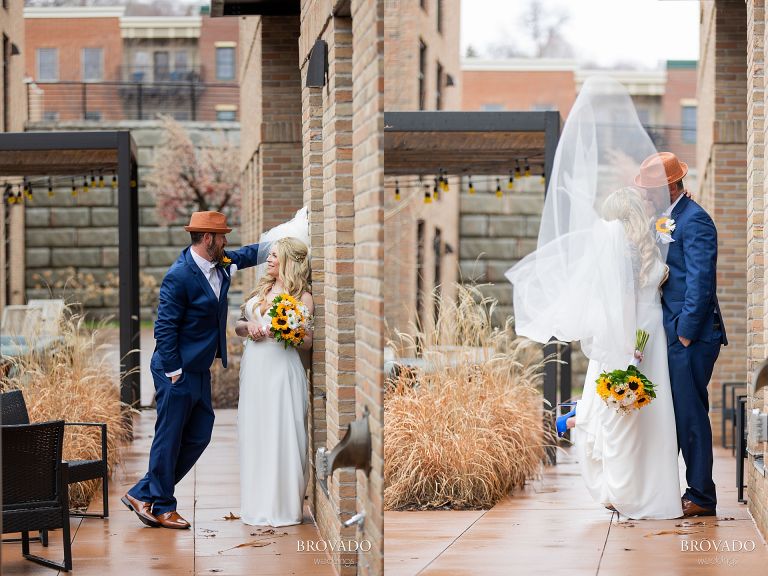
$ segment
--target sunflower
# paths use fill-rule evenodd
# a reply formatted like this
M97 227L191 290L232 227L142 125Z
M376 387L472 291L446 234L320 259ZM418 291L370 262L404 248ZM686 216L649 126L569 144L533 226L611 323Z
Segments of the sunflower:
M627 390L625 386L621 385L616 385L611 388L611 395L617 400L622 400Z
M665 217L661 217L656 221L655 225L656 231L662 234L670 234L676 228L674 219L669 218Z
M603 398L607 398L611 393L610 386L610 380L606 377L600 377L597 382L596 391L599 396Z
M282 331L286 325L287 321L283 318L277 316L273 318L271 324L274 329Z
M627 380L627 384L630 390L634 391L639 394L644 393L644 386L642 380L636 376L629 376Z
M635 403L635 407L639 408L645 405L649 402L649 397L644 394L640 395L639 395Z

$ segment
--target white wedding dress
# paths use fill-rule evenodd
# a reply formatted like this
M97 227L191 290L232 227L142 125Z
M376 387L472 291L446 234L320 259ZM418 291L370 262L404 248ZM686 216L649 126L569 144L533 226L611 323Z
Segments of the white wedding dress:
M302 523L304 499L308 481L307 436L306 422L308 403L307 377L297 350L277 342L270 337L259 341L246 340L240 368L240 387L238 411L238 424L241 488L241 519L246 524L255 525L285 526ZM254 297L246 303L245 318L269 327L270 317L261 315L258 299Z
M589 362L582 398L576 406L576 427L572 430L582 476L591 495L599 503L612 504L621 515L635 519L670 519L682 516L675 418L669 378L666 335L662 322L662 311L658 286L664 274L664 264L657 259L649 283L637 291L636 327L646 330L650 335L639 370L656 386L656 397L649 405L625 415L606 405L596 392L596 379L603 370L614 369L593 360Z

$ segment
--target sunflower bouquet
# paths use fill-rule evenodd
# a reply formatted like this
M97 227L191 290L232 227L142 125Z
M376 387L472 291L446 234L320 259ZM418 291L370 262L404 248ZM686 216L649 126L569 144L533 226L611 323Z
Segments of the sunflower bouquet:
M282 342L286 349L290 346L297 347L302 344L311 320L308 308L303 303L286 293L276 296L268 313L271 318L270 330L277 342Z
M627 369L601 373L596 384L597 393L609 407L614 408L621 413L626 414L649 404L656 396L654 384L637 369L637 358L635 364L629 365ZM649 339L648 332L641 330L637 330L635 349L641 356Z

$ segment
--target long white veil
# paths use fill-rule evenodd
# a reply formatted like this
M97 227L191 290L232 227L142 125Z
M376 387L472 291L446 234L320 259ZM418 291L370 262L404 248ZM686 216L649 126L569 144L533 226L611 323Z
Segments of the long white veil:
M657 151L640 122L628 92L617 81L604 77L591 77L584 84L565 123L558 145L543 211L537 249L505 273L512 284L516 333L539 342L546 342L553 337L562 341L581 341L582 349L589 358L619 368L625 368L634 351L636 292L632 253L621 221L601 219L601 209L606 198L616 190L631 185L642 161ZM665 187L657 190L637 190L642 196L650 235L655 217L669 207L669 194ZM666 256L664 246L659 246L662 259Z
M297 211L292 219L276 226L269 230L261 234L259 241L259 255L258 259L260 264L255 267L255 286L262 277L266 272L267 266L266 261L273 243L278 240L288 237L293 237L300 240L310 247L310 239L307 207L303 207Z

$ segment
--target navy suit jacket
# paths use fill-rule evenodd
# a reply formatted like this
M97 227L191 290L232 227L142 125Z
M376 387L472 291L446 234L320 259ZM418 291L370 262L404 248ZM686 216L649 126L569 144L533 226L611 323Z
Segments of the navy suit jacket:
M223 366L227 367L226 327L228 310L227 295L231 280L229 267L222 268L220 295L218 300L207 279L194 260L187 246L164 277L160 288L159 305L154 330L156 342L152 363L161 368L165 374L180 370L192 372L208 372L215 357L221 357ZM258 244L252 244L235 251L225 251L226 256L240 269L257 265Z
M680 336L694 341L699 340L709 342L718 341L727 346L726 332L716 293L717 232L713 221L704 209L684 195L677 204L671 214L676 227L672 234L674 242L670 243L666 262L669 267L669 278L662 288L662 301L664 324L669 346ZM715 330L718 324L721 331Z

